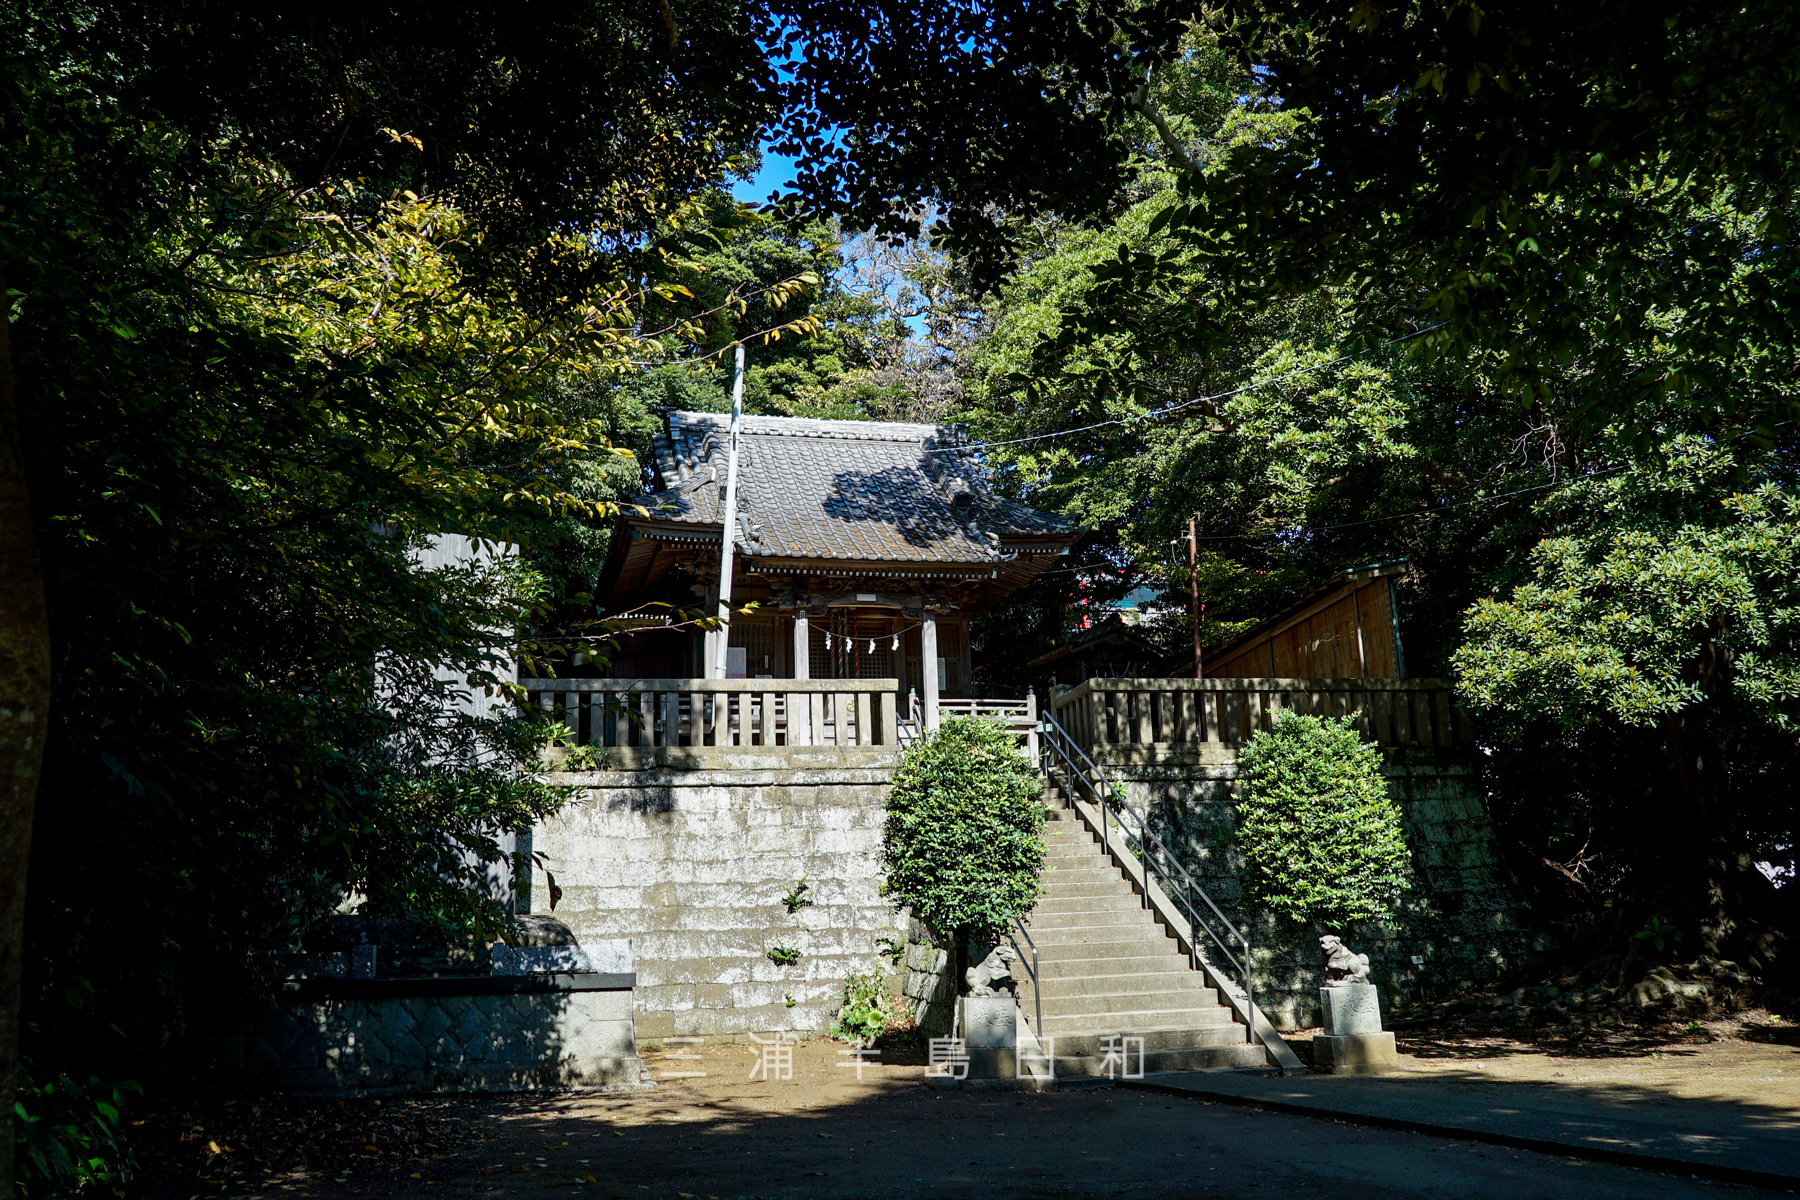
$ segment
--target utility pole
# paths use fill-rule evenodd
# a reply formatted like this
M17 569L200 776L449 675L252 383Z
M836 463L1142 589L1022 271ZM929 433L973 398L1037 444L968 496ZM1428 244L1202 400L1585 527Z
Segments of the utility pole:
M1202 642L1202 624L1203 610L1197 572L1197 516L1190 518L1187 525L1188 554L1190 567L1190 583L1194 662L1194 678L1203 679Z
M727 673L731 593L735 539L739 442L745 366L745 351L741 344L735 348L735 362L722 535L721 572L718 594L718 618L722 624L716 635L716 657L712 674L714 678L723 679Z

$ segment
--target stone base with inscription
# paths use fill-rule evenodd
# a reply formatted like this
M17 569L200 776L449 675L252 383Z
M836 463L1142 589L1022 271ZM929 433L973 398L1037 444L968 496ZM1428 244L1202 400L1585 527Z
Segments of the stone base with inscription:
M1017 1073L1017 1037L1018 1003L1012 994L1002 993L991 996L970 996L962 999L963 1013L962 1029L969 1058L969 1079L1013 1079Z
M1314 1069L1341 1074L1374 1074L1398 1069L1397 1049L1394 1034L1382 1031L1377 987L1370 984L1352 984L1347 986L1320 988L1324 1034L1313 1039Z

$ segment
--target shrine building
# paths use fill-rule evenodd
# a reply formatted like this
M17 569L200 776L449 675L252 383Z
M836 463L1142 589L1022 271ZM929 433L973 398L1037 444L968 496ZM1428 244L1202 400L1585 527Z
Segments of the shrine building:
M972 696L970 624L1043 571L1057 565L1084 532L1075 521L999 497L989 488L963 429L932 424L744 416L740 428L731 607L739 613L730 621L726 677L788 679L898 679L900 693L917 693L933 726L939 698ZM704 678L716 656L715 634L672 627L668 607L716 612L729 431L728 415L670 410L654 440L655 492L633 501L618 521L597 589L605 613L628 618L608 673L613 678Z

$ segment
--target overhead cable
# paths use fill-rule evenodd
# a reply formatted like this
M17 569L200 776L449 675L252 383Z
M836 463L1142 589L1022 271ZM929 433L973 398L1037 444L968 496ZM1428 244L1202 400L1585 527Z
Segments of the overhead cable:
M932 450L928 453L957 453L1030 443L1073 435L1098 429L1150 420L1157 420L1198 405L1211 403L1357 359L1360 354L1348 354L1327 361L1295 369L1280 375L1211 395L1198 397L1134 416L1112 419L1083 426L1013 439L990 441ZM1378 350L1414 339L1444 327L1448 322L1439 323L1383 342L1371 349Z

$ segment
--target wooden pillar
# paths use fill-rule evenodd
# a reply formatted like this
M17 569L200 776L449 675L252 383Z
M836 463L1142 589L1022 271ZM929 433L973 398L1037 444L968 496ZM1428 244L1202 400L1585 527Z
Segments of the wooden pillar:
M923 614L920 631L921 639L921 667L924 677L923 682L924 725L927 732L935 731L938 727L939 685L937 669L938 645L936 615L927 609Z
M792 678L802 680L810 678L810 638L808 612L803 608L795 610L794 623Z
M1029 725L1029 732L1027 738L1027 751L1030 762L1035 766L1040 762L1040 752L1038 726L1040 721L1037 701L1034 688L1028 688L1026 703L1026 714Z

